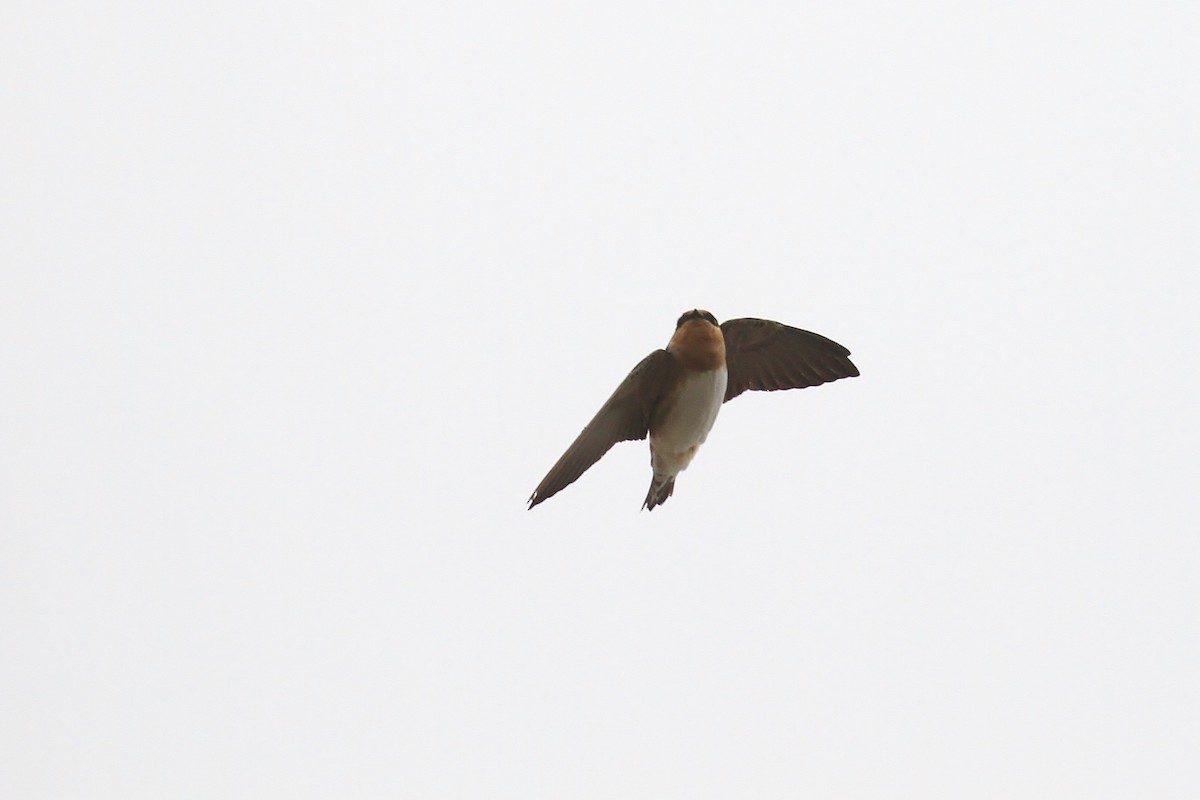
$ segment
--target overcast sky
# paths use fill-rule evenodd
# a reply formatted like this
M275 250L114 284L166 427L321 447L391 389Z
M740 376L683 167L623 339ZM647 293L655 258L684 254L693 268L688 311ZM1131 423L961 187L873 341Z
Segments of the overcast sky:
M1194 798L1200 795L1200 527L1198 442L1200 127L1195 3L839 3L9 3L0 15L0 203L0 631L0 795L13 798L317 797L494 798ZM691 308L784 321L846 344L863 376L803 391L746 394L729 404L665 507L639 511L651 477L645 442L620 444L578 482L531 512L525 498L630 368L669 338L678 314Z

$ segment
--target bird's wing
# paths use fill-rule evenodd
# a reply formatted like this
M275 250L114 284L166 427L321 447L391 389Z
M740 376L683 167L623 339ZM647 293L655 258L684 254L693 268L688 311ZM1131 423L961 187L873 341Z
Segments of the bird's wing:
M554 495L576 480L618 441L643 439L647 436L651 414L656 404L673 380L679 367L675 357L665 350L656 350L641 361L629 374L543 479L529 499L529 509Z
M848 357L851 352L839 344L818 334L791 327L773 321L751 318L726 320L721 326L725 341L728 378L725 402L748 390L769 391L807 387L861 374Z

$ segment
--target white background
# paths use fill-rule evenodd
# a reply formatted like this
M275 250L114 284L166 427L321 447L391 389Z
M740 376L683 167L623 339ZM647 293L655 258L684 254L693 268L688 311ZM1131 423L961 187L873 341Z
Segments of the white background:
M194 3L37 3L13 1L2 12L0 404L0 794L6 797L465 797L1192 798L1200 796L1200 563L1197 450L1199 13L1193 3ZM629 369L668 338L681 311L699 306L720 317L762 316L820 332L850 347L863 377L799 392L745 395L729 405L668 505L639 512L650 477L645 443L620 444L576 484L530 513L522 501Z

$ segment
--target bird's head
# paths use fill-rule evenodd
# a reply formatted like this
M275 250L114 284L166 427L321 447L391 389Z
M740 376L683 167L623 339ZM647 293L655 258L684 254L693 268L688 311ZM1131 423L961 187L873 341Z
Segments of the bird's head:
M690 321L699 319L707 321L715 326L718 325L716 318L709 311L698 309L693 309L683 313L678 320L676 327L677 330Z

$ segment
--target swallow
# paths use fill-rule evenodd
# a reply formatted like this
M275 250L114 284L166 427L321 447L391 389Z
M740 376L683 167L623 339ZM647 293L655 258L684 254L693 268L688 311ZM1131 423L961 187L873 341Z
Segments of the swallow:
M642 508L651 511L672 496L677 475L688 467L713 426L722 405L747 391L772 391L808 387L859 375L847 348L823 336L772 321L753 318L732 319L720 324L709 311L694 309L682 314L665 349L656 350L636 365L538 485L528 500L529 510L569 486L618 442L648 438L653 478Z

